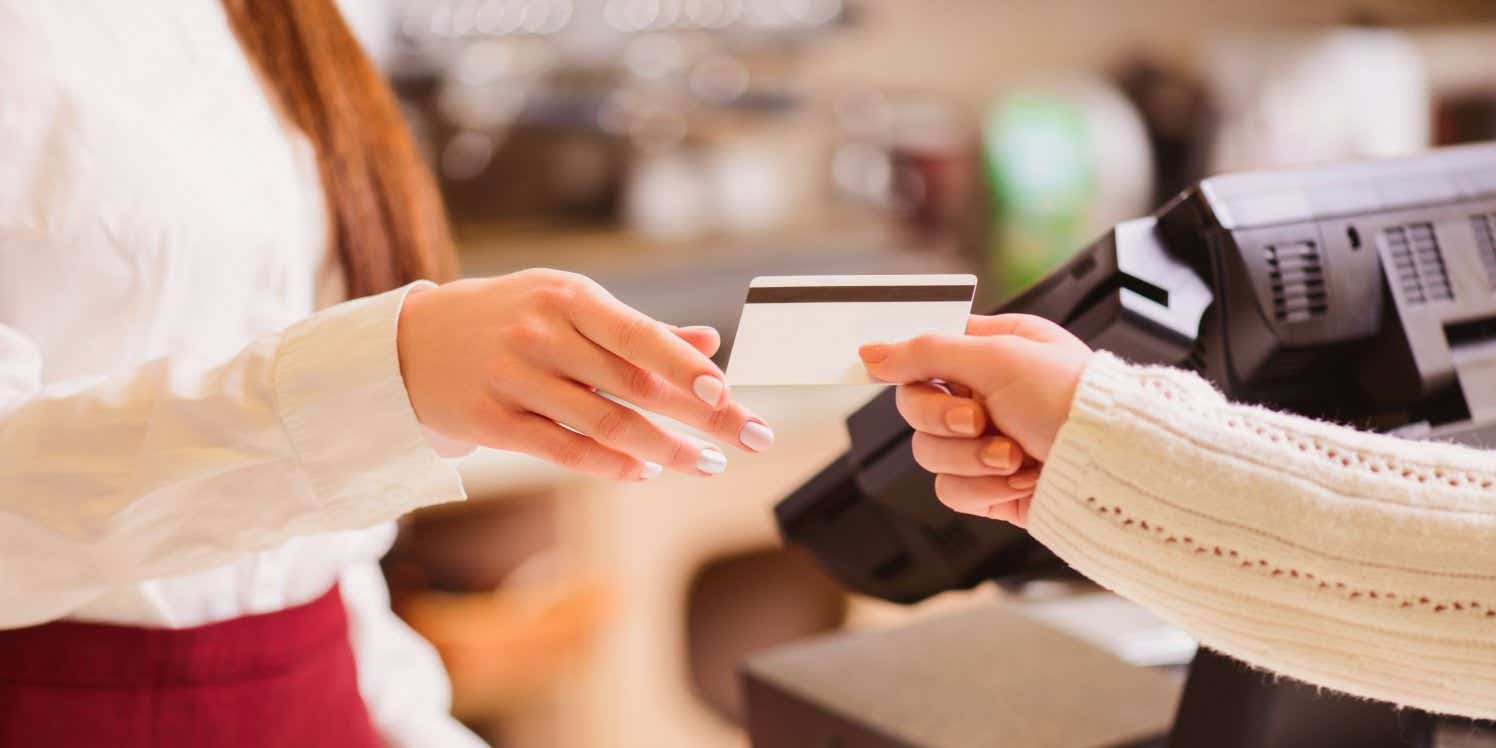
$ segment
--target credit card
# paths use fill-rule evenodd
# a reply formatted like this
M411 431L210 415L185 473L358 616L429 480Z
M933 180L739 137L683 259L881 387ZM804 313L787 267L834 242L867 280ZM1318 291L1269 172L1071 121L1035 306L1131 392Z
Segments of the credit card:
M972 274L945 275L866 275L766 276L755 278L750 284L727 367L727 381L731 386L873 384L857 354L859 346L874 342L895 342L928 333L961 334L965 331L977 281Z

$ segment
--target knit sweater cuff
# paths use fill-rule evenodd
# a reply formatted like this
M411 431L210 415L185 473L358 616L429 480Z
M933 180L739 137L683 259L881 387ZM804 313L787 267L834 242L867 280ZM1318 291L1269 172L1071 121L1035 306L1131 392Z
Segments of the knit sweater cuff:
M1084 373L1069 415L1044 468L1027 521L1033 535L1068 563L1097 582L1154 609L1210 646L1254 665L1346 692L1437 711L1489 717L1496 712L1496 552L1496 507L1484 482L1491 479L1491 455L1446 445L1419 445L1228 402L1205 381L1179 370L1133 366L1098 352Z

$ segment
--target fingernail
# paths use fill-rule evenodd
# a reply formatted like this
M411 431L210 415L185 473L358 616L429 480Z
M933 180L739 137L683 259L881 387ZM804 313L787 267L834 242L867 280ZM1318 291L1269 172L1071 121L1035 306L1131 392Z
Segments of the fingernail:
M754 421L750 421L745 424L740 431L739 438L743 445L757 452L762 452L773 446L775 439L774 433L767 425Z
M644 464L641 480L647 481L656 478L662 474L663 468L660 464L646 461Z
M704 374L696 378L693 383L693 391L700 399L710 405L715 406L719 403L725 389L725 385L722 380L714 376Z
M877 364L886 360L890 353L890 345L879 343L865 345L859 348L859 355L862 361L866 364Z
M703 449L700 454L696 466L702 472L711 475L721 474L727 467L727 458L723 453L713 448L708 447Z
M946 425L955 433L964 435L975 436L977 432L975 411L969 407L958 407L952 409L945 414Z
M990 467L1002 470L1012 469L1016 460L1016 451L1012 443L1003 439L996 439L987 443L980 451L979 455L981 462Z
M689 326L681 327L680 330L685 331L705 331L716 332L714 327L703 325L693 325Z
M1016 490L1027 490L1035 487L1038 479L1037 476L1029 475L1019 475L1011 477L1008 481L1009 486Z

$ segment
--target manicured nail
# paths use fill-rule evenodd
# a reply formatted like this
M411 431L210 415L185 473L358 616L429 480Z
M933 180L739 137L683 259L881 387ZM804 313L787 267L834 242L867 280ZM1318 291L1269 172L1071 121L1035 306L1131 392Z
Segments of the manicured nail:
M957 407L948 411L945 415L945 424L954 432L961 435L976 436L977 432L975 411L970 407Z
M983 464L998 470L1010 470L1014 468L1018 457L1014 444L1004 439L995 439L990 441L980 450L979 457Z
M774 433L767 425L753 421L749 421L741 428L739 436L740 442L745 446L757 452L762 452L773 446L775 439Z
M661 475L663 471L663 467L659 464L647 461L644 464L641 480L647 481L656 478Z
M1021 475L1016 475L1008 479L1008 484L1012 489L1024 491L1034 488L1037 484L1038 476L1031 474L1025 474Z
M879 343L865 345L859 348L859 355L862 361L866 364L876 364L881 363L887 359L891 350L890 345Z
M693 391L701 400L714 407L718 405L725 390L725 385L722 380L714 376L704 374L696 378L693 383Z
M721 473L727 468L727 458L723 453L713 448L708 447L703 449L700 454L696 465L698 470L709 475L716 475Z

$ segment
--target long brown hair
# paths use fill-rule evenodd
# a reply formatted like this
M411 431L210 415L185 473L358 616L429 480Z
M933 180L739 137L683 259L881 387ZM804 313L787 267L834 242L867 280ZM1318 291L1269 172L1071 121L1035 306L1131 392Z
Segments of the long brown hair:
M232 27L246 53L267 82L278 105L314 144L333 227L333 236L345 270L350 294L355 297L380 292L416 279L447 280L455 274L456 261L439 193L405 126L390 88L379 75L346 25L333 0L221 0Z

